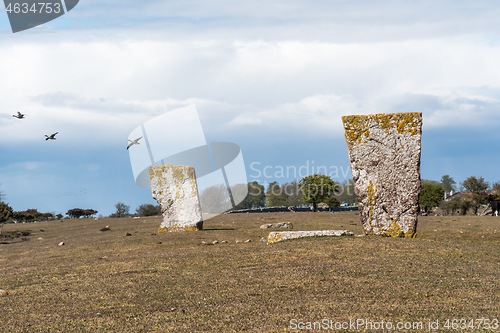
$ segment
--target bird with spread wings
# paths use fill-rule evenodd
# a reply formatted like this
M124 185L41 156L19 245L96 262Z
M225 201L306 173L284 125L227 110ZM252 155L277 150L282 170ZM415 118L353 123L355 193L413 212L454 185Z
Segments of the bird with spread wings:
M59 133L57 132L50 135L51 136L45 135L46 139L45 139L46 141L50 139L51 140L56 140L55 135Z
M130 142L127 147L127 149L128 149L135 144L139 145L140 144L139 141L142 137L142 136L138 138L137 138L134 140L127 140Z
M25 116L25 114L22 114L22 113L18 111L17 113L18 113L17 115L13 115L13 117L15 117L19 119L23 119Z

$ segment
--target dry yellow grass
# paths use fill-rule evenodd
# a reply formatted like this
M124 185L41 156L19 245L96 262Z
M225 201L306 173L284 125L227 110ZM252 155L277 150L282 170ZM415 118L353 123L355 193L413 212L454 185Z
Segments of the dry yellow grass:
M295 319L305 322L326 319L337 321L362 318L374 321L422 321L426 326L429 320L461 319L499 318L500 308L498 277L500 272L500 218L461 216L437 217L420 217L417 238L351 237L302 239L267 245L259 240L271 230L258 229L261 224L291 221L295 230L348 229L359 235L362 231L358 216L352 213L270 213L221 215L204 222L204 231L156 234L161 218L131 219L88 219L55 221L32 224L5 225L4 232L32 230L28 240L12 239L0 244L0 288L8 291L10 295L0 298L0 332L290 332L290 320ZM201 245L202 240L209 243L219 240L217 245ZM99 231L108 224L110 231ZM251 239L251 243L235 243ZM63 240L65 246L56 245Z

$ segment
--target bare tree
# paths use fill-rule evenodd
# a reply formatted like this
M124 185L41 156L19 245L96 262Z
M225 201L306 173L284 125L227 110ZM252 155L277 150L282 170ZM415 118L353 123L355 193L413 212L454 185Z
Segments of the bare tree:
M129 214L130 206L125 204L121 202L119 202L115 205L116 211L109 217L121 217L125 216Z

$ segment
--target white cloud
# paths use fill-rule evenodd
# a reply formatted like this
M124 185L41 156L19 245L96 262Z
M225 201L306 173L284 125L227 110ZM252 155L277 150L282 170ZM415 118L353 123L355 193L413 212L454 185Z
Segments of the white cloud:
M273 131L293 133L295 131L311 131L312 133L321 134L329 136L342 133L341 115L346 115L364 113L352 99L343 96L329 95L313 95L315 96L306 97L295 103L285 103L275 107L255 110L249 110L237 116L227 123L228 130L235 125L236 130L243 129L258 125L264 131L273 130Z
M340 116L345 114L412 111L423 111L430 127L443 124L479 126L481 117L491 116L500 95L491 95L500 85L500 48L490 46L484 39L461 38L417 40L395 42L341 44L326 42L283 41L279 42L206 40L182 42L157 39L141 41L130 39L115 42L104 39L90 42L77 41L57 43L8 43L0 47L0 84L2 112L0 116L0 129L6 138L3 144L24 141L43 141L43 135L58 131L67 143L95 143L122 140L134 127L148 119L172 109L195 103L201 112L204 125L226 128L243 125L264 128L286 126L327 133L341 131ZM27 119L19 120L11 117L18 110L27 114ZM490 87L473 92L456 91L461 87L481 88ZM423 101L423 97L434 100L435 105Z

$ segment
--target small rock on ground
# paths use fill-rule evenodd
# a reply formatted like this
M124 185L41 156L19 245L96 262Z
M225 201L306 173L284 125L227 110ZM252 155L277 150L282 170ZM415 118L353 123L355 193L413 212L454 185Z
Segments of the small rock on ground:
M66 244L63 242L61 242L57 245L59 246L63 246Z

